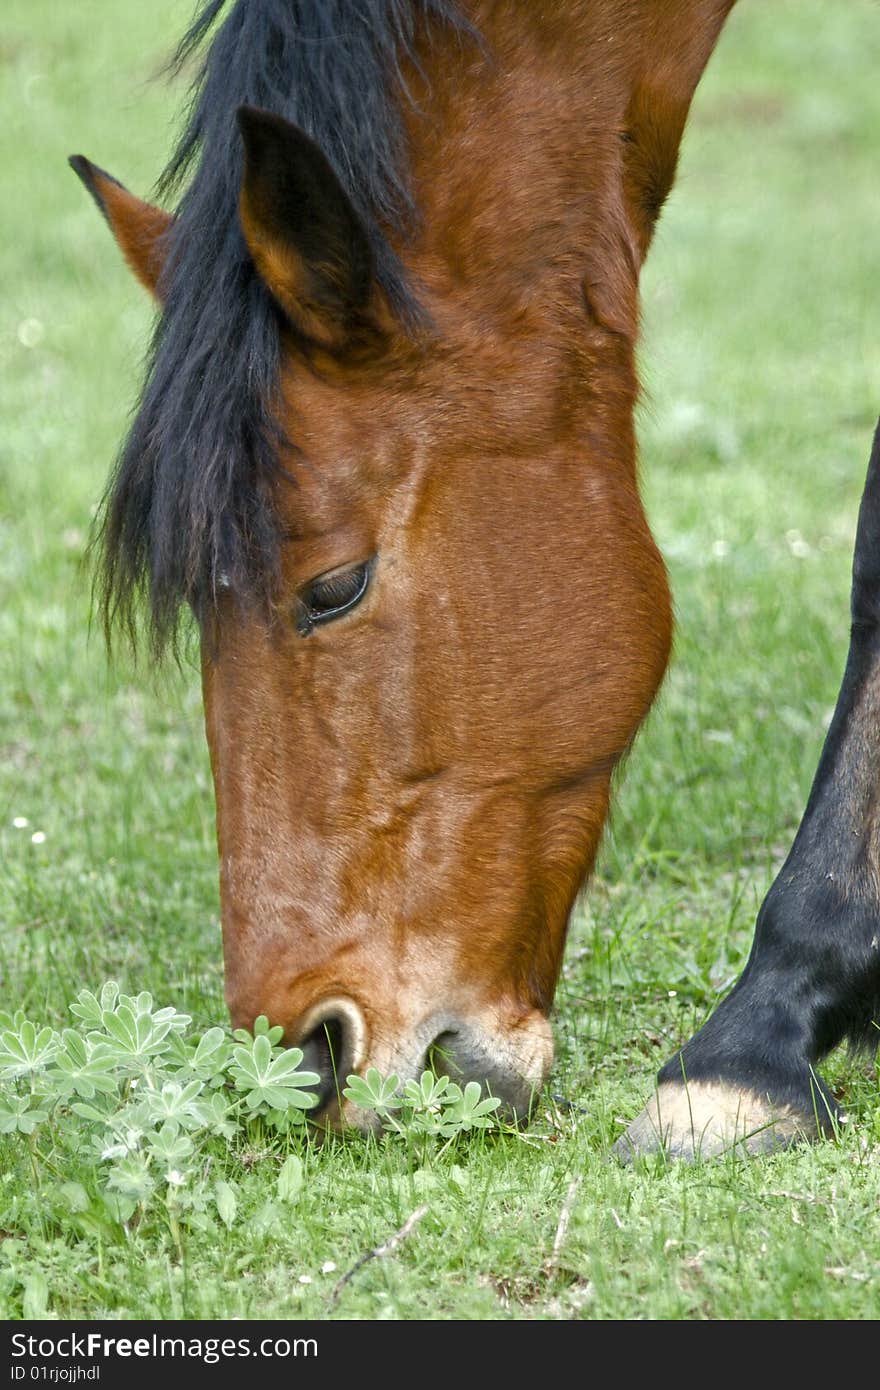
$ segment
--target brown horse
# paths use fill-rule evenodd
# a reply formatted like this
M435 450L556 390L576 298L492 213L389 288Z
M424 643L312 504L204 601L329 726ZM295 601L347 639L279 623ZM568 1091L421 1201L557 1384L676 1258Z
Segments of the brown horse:
M174 215L141 202L83 157L73 160L133 269L163 305L140 409L108 493L103 529L105 617L130 621L143 590L156 647L174 636L180 605L193 609L201 629L206 720L216 790L227 1001L238 1026L266 1013L323 1075L320 1103L329 1122L362 1119L337 1098L333 1071L419 1072L429 1057L456 1074L481 1079L522 1114L552 1065L550 1012L571 908L592 867L608 810L611 776L653 702L670 653L671 616L666 574L640 504L633 423L639 273L673 175L690 100L734 0L362 0L238 0L211 41L190 122L165 177L166 192L192 163L196 171ZM667 1121L653 1103L629 1134L639 1150L663 1137L685 1154L761 1129L760 1144L817 1127L807 1054L796 1076L744 1059L740 1026L705 1068L674 1063L661 1088ZM209 2L180 49L188 58L224 6Z

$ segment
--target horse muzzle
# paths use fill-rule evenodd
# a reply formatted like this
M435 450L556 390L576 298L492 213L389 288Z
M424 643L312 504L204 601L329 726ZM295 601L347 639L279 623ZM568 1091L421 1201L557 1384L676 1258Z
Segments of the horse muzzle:
M324 1127L340 1129L350 1125L365 1131L377 1126L377 1117L348 1100L343 1093L348 1077L375 1068L383 1078L396 1076L400 1085L430 1069L464 1086L469 1081L479 1081L485 1093L503 1101L502 1114L511 1119L526 1119L550 1069L553 1055L552 1033L546 1017L534 1009L509 1020L497 1007L467 1014L437 1009L403 1027L391 1027L386 1020L373 1018L350 997L333 996L311 1007L287 1032L287 1041L303 1049L303 1068L319 1074L318 1102L309 1117Z

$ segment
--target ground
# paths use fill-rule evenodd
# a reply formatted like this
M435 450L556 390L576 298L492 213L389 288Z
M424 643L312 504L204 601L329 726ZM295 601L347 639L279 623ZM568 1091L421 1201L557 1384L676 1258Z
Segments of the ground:
M880 396L877 238L880 21L871 0L740 0L697 97L680 170L644 279L642 474L648 511L670 569L677 614L677 652L662 695L619 780L616 809L594 884L574 920L555 1016L559 1057L551 1089L568 1103L545 1100L532 1131L440 1147L364 1141L309 1151L297 1202L276 1206L280 1155L231 1145L209 1161L239 1195L236 1220L178 1243L161 1223L113 1236L45 1216L22 1143L1 1137L0 1313L98 1317L324 1316L334 1281L424 1203L429 1211L393 1253L366 1264L333 1305L337 1316L408 1318L857 1318L875 1315L880 1243L877 1075L872 1062L835 1056L827 1072L851 1116L837 1141L759 1160L670 1167L658 1158L622 1170L607 1150L649 1094L655 1069L700 1023L745 962L756 908L793 837L834 701L847 641L848 577L857 506ZM0 1000L59 1027L78 988L112 978L190 1012L203 1027L224 1019L212 802L195 667L155 679L121 659L110 667L90 623L85 538L137 385L151 312L64 159L80 150L144 194L158 174L182 92L151 80L189 16L189 0L43 7L7 0L0 23L0 73L6 103L0 340Z

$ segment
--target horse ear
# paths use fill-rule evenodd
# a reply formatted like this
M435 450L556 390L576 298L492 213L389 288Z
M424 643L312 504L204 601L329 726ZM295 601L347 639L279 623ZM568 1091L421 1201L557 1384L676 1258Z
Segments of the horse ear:
M635 234L635 249L641 263L648 250L659 213L674 181L681 139L693 96L735 0L689 0L689 4L638 7L646 14L633 22L643 26L641 43L634 44L637 77L626 113L623 137L623 183Z
M174 222L172 215L157 207L138 199L114 178L81 155L72 155L68 161L94 200L109 226L129 265L143 285L157 298L162 298L160 286L167 253L166 235Z
M323 151L299 127L272 113L244 105L236 112L246 154L239 209L243 233L258 273L294 327L321 347L338 352L370 327L375 285L373 256L366 229Z

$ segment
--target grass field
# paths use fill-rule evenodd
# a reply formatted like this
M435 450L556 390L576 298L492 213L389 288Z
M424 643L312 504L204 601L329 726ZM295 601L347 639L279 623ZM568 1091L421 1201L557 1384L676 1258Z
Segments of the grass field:
M126 1230L57 1219L49 1175L36 1187L27 1143L0 1135L0 1316L190 1318L327 1316L333 1281L425 1202L429 1212L393 1255L370 1262L344 1289L331 1315L367 1318L860 1318L876 1316L880 1268L880 1095L873 1063L835 1055L826 1071L851 1113L838 1142L757 1161L670 1168L658 1159L624 1171L607 1158L608 1146L644 1101L657 1066L695 1029L742 968L757 907L796 828L834 701L847 639L848 576L857 505L879 402L880 14L871 0L741 0L697 97L680 170L644 280L642 467L648 510L671 571L678 620L677 652L662 696L628 763L595 881L573 924L555 1020L559 1056L551 1089L579 1103L571 1112L545 1101L531 1132L430 1146L355 1140L305 1152L305 1180L296 1200L279 1207L274 1196L283 1152L216 1146L209 1164L237 1192L238 1217L178 1237L159 1221ZM100 639L89 635L89 592L82 559L91 517L134 396L151 313L64 159L78 149L143 193L158 176L182 93L150 80L189 16L189 0L60 5L7 0L0 23L3 106L0 373L0 1004L60 1027L77 990L115 977L132 994L146 987L205 1026L224 1020L212 800L196 671L153 679L120 660L108 668ZM563 1249L549 1259L572 1180L579 1180Z

